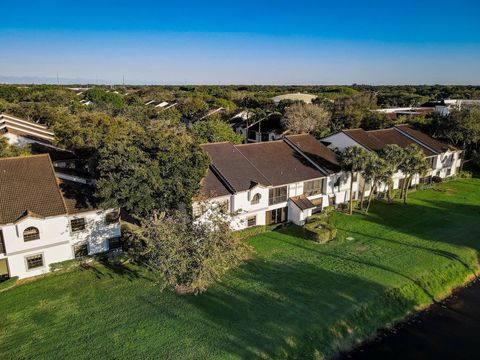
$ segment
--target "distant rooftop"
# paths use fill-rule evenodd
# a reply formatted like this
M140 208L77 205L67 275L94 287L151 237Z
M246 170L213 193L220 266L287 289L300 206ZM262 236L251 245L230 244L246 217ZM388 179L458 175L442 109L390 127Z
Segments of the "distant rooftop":
M292 93L290 94L285 94L276 96L271 99L276 103L278 103L283 100L299 101L303 101L305 103L310 103L319 96L315 95L314 95L302 93Z

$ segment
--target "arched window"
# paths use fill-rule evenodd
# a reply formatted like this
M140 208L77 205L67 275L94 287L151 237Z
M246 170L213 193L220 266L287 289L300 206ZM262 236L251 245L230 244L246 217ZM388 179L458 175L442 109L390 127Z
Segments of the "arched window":
M262 196L258 193L256 193L253 197L251 201L251 203L252 205L257 204L259 204L261 197Z
M40 238L38 229L34 227L29 227L24 230L23 235L24 241L29 241L36 240Z

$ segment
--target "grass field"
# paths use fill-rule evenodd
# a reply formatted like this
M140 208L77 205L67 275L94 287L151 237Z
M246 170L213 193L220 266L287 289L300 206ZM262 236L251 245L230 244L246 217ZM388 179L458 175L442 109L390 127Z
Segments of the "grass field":
M266 232L249 240L257 252L251 260L200 296L180 297L168 291L161 293L145 273L134 267L115 268L99 265L89 269L51 275L0 293L0 359L89 359L93 358L132 359L319 358L330 355L374 333L375 329L402 318L414 308L428 304L462 283L477 271L477 252L480 248L480 178L443 183L438 190L428 190L412 194L409 205L374 203L370 216L334 214L330 221L339 229L338 239L326 245L319 245L296 236L298 229L292 226L281 232Z

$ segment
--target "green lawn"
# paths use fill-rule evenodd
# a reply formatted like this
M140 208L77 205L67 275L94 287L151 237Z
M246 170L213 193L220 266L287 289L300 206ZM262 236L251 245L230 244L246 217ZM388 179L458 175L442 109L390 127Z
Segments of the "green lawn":
M373 333L375 329L399 319L414 308L429 303L461 283L477 270L477 252L480 248L480 178L443 183L440 190L428 190L412 194L409 205L374 203L370 216L334 214L331 221L339 230L338 239L326 245L319 245L295 236L299 228L292 227L282 232L270 232L259 235L249 240L257 251L252 259L200 296L179 297L168 291L161 293L145 273L136 268L113 268L97 265L93 268L49 276L0 293L0 359L91 358L123 359L284 358L310 358L327 356Z

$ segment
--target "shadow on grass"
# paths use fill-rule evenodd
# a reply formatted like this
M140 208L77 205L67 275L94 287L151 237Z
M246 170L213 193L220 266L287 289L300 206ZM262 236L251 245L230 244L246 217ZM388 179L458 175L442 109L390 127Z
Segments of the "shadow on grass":
M397 316L403 316L405 311L414 305L406 299L396 299L397 304L378 311L377 305L373 308L358 306L367 299L372 299L373 295L385 294L386 289L378 284L359 278L340 274L324 270L312 263L294 260L290 262L278 263L257 258L250 261L207 292L197 297L182 298L203 315L199 317L190 317L188 313L178 313L175 309L165 308L158 303L158 311L167 311L167 316L177 319L179 324L190 323L200 329L210 329L220 335L215 337L198 334L200 339L209 342L208 347L218 349L221 358L233 355L242 358L256 358L260 357L277 358L291 357L296 358L312 357L317 353L332 354L345 344L357 338L372 334L376 329Z

